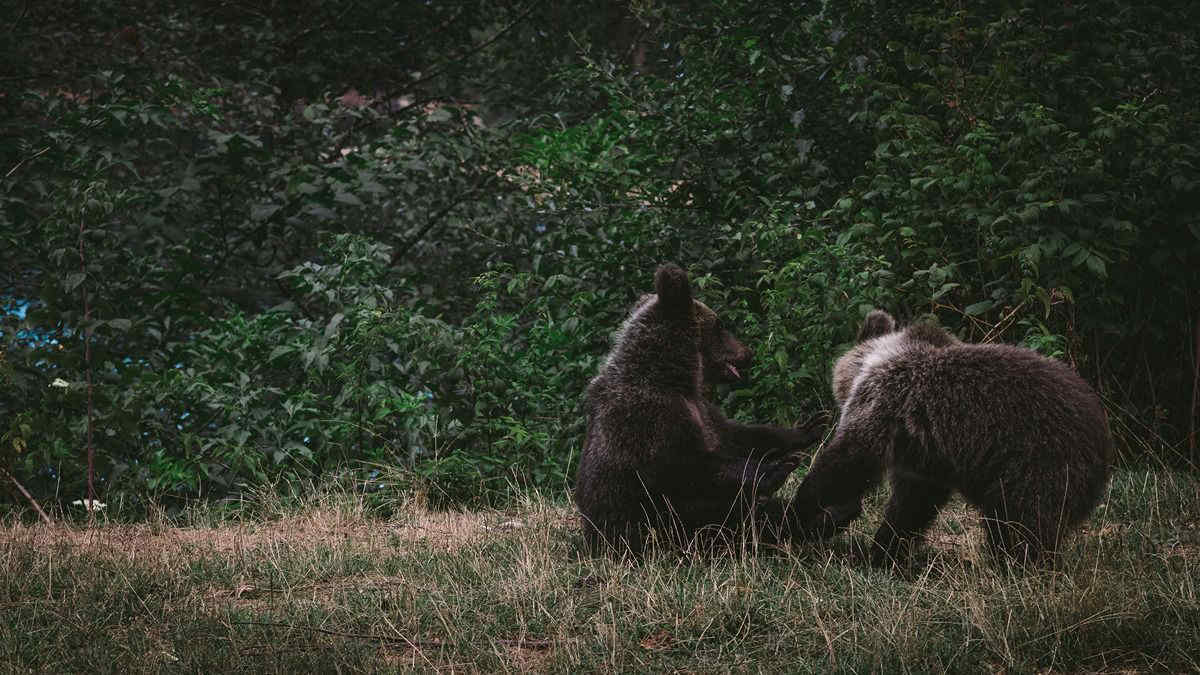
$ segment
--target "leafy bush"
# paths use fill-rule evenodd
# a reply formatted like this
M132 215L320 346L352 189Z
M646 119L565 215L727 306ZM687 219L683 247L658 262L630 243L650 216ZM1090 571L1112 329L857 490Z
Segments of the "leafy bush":
M625 311L663 260L689 267L703 295L758 353L750 387L716 393L737 417L790 424L831 408L827 370L868 307L883 305L902 317L929 314L968 339L1018 341L1074 363L1100 389L1126 446L1195 461L1181 450L1196 421L1192 403L1200 206L1198 156L1196 6L1181 1L1147 8L1113 0L1050 7L1033 1L955 9L923 3L802 5L726 0L696 4L489 5L471 13L438 2L402 10L370 2L331 12L315 4L196 12L189 3L32 5L10 19L30 35L0 47L22 79L0 102L0 160L6 173L0 184L0 303L0 461L39 496L71 501L81 494L89 417L106 495L222 495L252 485L350 471L367 490L396 481L447 502L494 501L515 487L569 484L583 428L578 400Z
M1200 230L1188 225L1199 214L1195 87L1176 78L1185 64L1196 64L1195 35L1172 30L1179 16L1162 8L1134 12L1121 3L1100 2L1088 7L1048 7L1026 2L1016 9L949 13L918 8L887 32L856 8L842 18L863 28L851 49L863 51L862 67L838 74L844 90L864 103L853 121L874 131L877 144L870 162L825 217L842 236L887 251L896 303L912 312L933 312L969 338L1016 340L1067 357L1101 385L1106 396L1140 426L1142 438L1180 439L1191 418L1189 367L1194 313L1186 296L1200 279L1196 253ZM1110 48L1096 50L1090 41L1075 41L1078 31L1115 36ZM1170 325L1180 339L1170 339L1156 328Z

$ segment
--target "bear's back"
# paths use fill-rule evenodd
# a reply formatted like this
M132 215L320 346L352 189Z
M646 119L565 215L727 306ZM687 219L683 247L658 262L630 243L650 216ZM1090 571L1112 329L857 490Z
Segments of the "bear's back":
M578 469L575 494L576 502L584 514L596 518L626 517L637 519L646 501L647 482L656 482L658 475L674 465L668 430L678 424L679 413L671 403L672 393L624 382L608 373L593 378L586 391L585 406L588 417L588 427Z
M894 413L903 421L910 433L948 456L964 472L987 472L995 465L1037 471L1055 463L1080 467L1107 465L1112 450L1101 401L1088 384L1066 364L1021 347L995 344L958 344L949 347L908 351L883 371L894 370L893 382L886 384L889 390L898 392Z

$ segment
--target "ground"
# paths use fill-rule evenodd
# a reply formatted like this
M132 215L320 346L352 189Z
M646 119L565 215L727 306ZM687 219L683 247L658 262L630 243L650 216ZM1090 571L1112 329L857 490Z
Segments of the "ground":
M914 565L897 573L870 569L852 553L878 519L880 499L871 501L865 518L830 546L751 554L734 551L706 558L663 553L638 566L584 556L566 496L533 497L508 509L458 513L431 511L415 500L394 505L386 519L354 495L330 494L287 508L266 498L235 514L199 507L174 519L161 516L139 524L60 522L50 526L5 519L0 535L0 661L3 671L193 671L400 670L577 672L581 670L786 671L877 670L1030 672L1200 670L1200 631L1200 482L1194 474L1121 470L1101 508L1073 540L1056 572L1023 572L1000 569L986 558L972 512L959 502L942 513Z

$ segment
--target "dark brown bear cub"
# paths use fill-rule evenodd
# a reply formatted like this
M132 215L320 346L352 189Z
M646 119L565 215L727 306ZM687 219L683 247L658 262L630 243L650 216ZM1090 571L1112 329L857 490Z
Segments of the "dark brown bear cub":
M860 330L859 343L836 362L833 373L833 393L840 407L840 420L831 441L819 452L791 504L798 526L818 531L822 506L855 504L886 470L893 490L872 548L872 562L883 565L904 555L906 542L922 534L955 489L982 513L991 549L1021 562L1047 562L1046 554L1057 551L1065 535L1090 514L1106 490L1112 445L1100 401L1090 387L1066 365L1023 348L1005 345L962 343L941 328L919 324L898 331L890 314L873 310Z
M594 551L607 548L617 553L641 554L650 530L686 546L700 530L737 531L754 522L764 537L772 538L783 521L782 502L770 499L799 461L790 451L814 444L820 432L730 422L703 394L707 382L741 380L752 355L723 325L713 310L693 299L687 273L675 265L660 266L655 277L656 294L645 295L637 302L618 333L614 347L586 391L587 434L578 469L575 496L587 544Z

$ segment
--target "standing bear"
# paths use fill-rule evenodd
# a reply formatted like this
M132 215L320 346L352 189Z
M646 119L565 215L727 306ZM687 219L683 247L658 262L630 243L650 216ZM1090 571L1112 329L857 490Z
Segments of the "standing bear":
M740 424L729 420L704 395L707 383L740 381L752 355L725 327L713 311L693 297L686 271L669 263L656 270L655 293L641 296L618 332L611 352L586 391L587 434L578 469L574 498L580 512L585 540L590 549L641 555L650 530L686 546L700 530L741 531L752 524L766 540L776 539L783 521L783 502L770 498L800 461L791 451L813 445L822 435L817 431Z
M791 504L798 529L824 534L822 507L852 508L886 470L892 492L870 554L875 565L898 561L906 552L907 542L923 533L955 489L981 512L991 550L1016 561L1036 563L1058 550L1066 534L1090 514L1106 490L1112 446L1100 400L1088 385L1066 365L1017 346L963 343L939 327L919 323L898 331L891 315L877 310L869 313L859 333L858 344L836 361L833 372L833 391L841 416L831 441L818 453Z

